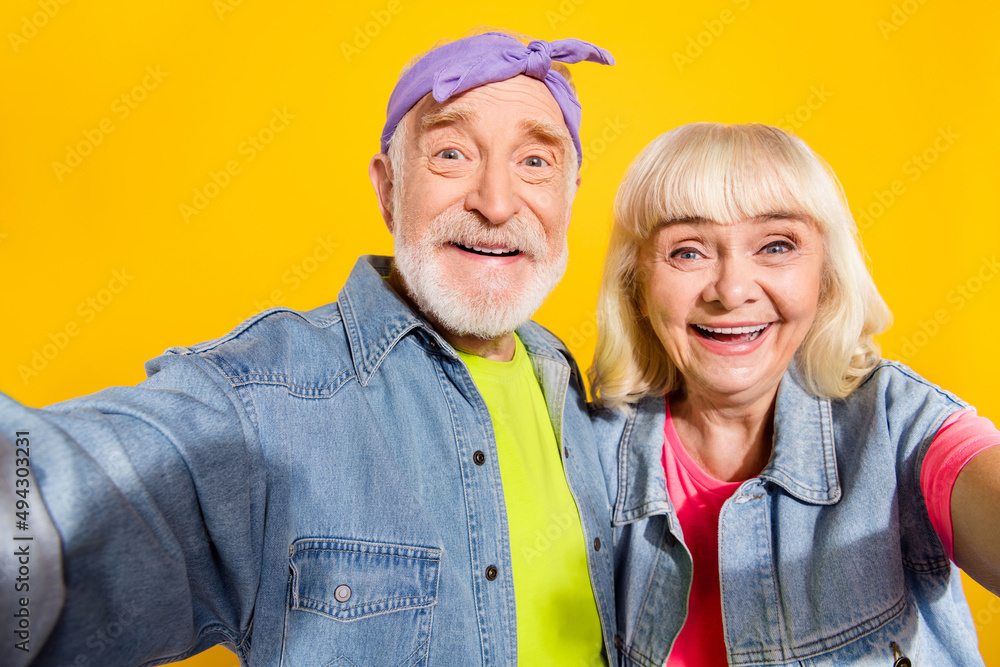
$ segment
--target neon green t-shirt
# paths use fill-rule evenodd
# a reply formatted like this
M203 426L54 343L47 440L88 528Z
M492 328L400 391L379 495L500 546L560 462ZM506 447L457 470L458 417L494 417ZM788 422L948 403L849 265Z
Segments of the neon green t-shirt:
M520 338L516 336L516 350L511 362L498 362L459 351L490 411L493 424L509 527L516 606L518 665L527 666L593 667L606 664L601 656L602 632L588 573L585 541L576 505L564 475L560 450L539 382Z

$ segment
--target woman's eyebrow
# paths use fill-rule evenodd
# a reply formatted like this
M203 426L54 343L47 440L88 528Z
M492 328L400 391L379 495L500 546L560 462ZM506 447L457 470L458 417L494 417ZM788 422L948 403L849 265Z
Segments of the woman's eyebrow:
M766 222L778 220L786 220L808 224L809 220L807 217L802 214L784 211L775 211L758 215L753 217L752 221L757 222Z

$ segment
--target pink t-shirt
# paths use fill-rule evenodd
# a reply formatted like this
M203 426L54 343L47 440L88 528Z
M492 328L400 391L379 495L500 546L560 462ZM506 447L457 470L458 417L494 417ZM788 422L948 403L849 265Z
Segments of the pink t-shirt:
M685 542L692 555L694 568L687 620L677 638L667 663L668 667L723 667L727 665L722 620L718 557L718 523L721 507L743 482L725 482L712 478L697 465L683 446L675 429L667 402L662 461L666 475L667 490L682 528ZM932 524L942 541L949 557L953 557L953 539L950 506L951 493L960 471L977 454L990 447L1000 445L1000 433L990 420L976 415L971 409L952 414L942 425L931 444L922 466L920 483Z

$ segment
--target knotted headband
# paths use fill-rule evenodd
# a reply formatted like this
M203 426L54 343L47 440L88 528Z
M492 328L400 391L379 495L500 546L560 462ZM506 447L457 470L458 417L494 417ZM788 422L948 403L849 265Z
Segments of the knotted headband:
M388 103L387 119L381 138L381 152L387 154L389 141L402 117L429 92L438 103L478 86L506 80L522 74L541 80L552 94L560 108L577 150L578 166L582 161L582 150L579 135L582 113L581 106L570 85L560 73L551 69L552 61L575 63L587 61L614 65L614 59L608 51L582 40L566 39L553 41L533 40L526 46L512 36L491 32L450 42L429 52L404 73L395 87Z

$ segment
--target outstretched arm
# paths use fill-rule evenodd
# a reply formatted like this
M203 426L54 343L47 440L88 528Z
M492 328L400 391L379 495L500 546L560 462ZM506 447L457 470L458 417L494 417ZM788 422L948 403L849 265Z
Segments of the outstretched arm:
M1000 595L1000 447L992 447L981 452L965 466L956 481L951 498L951 512L954 535L954 550L955 562L974 579L995 594Z
M0 613L9 620L21 608L29 609L31 634L25 650L10 650L11 640L0 652L0 663L15 665L138 665L154 660L178 659L217 643L239 644L249 629L257 583L263 512L263 485L254 444L256 432L239 406L239 398L223 376L206 361L167 354L151 363L151 378L138 387L117 387L41 410L28 408L0 395L0 473L6 480L2 509L24 499L28 512L19 526L12 513L3 512L8 537L1 547L6 551L28 544L30 587L18 592L6 581L0 590ZM24 495L14 495L16 479L26 479Z

